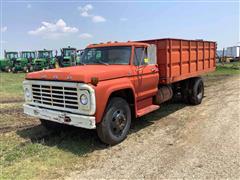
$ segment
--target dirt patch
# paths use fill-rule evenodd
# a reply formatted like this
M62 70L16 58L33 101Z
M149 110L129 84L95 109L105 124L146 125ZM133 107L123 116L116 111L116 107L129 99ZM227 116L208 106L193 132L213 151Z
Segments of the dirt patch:
M24 99L22 98L0 98L0 103L2 104L9 103L13 103L24 102Z
M240 84L240 80L239 76L221 76L219 77L205 77L205 83L207 86L205 89L205 97L202 104L197 106L184 106L171 104L163 105L161 109L140 119L136 123L131 130L132 132L125 141L118 145L111 147L95 151L87 155L86 162L77 164L78 171L71 172L67 179L86 179L113 178L120 179L124 178L131 179L140 179L144 178L148 179L185 178L191 179L228 178L236 179L240 177L240 140L239 142L240 133L239 129L240 125L240 96L239 92Z
M0 110L1 115L0 120L0 133L6 133L6 132L18 130L26 128L32 127L39 124L39 121L35 118L30 117L25 115L23 112L22 104L5 104L7 105L3 105Z
M21 130L36 126L38 124L31 123L33 124L26 124L20 125L10 126L0 127L0 133L6 133L12 131Z
M239 110L240 96L239 94L240 82L239 76L208 76L203 78L205 79L205 97L202 104L197 106L190 106L180 103L172 102L163 104L159 110L133 121L130 133L126 140L120 144L112 147L103 145L98 139L96 132L72 127L64 129L60 131L48 131L39 123L38 119L32 118L23 114L22 103L6 103L1 105L0 130L0 135L5 136L4 141L9 155L25 151L23 155L21 154L11 161L12 165L3 170L16 177L30 173L29 177L41 177L38 179L49 179L53 178L68 179L105 179L109 178L122 179L174 179L178 178L195 179L225 178L236 179L240 176L239 140L240 134L239 130L240 124ZM9 133L16 141L13 145L8 147ZM40 172L40 174L32 175L34 172ZM58 162L58 167L53 161Z
M0 109L0 113L3 114L7 114L11 115L22 114L23 110L22 108L11 108L9 109Z

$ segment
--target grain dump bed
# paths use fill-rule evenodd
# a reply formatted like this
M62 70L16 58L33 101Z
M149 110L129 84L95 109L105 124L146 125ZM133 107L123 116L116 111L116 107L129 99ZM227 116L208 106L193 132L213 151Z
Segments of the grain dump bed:
M154 40L148 40L140 41L145 43L154 44L157 46L157 61L159 69L160 78L159 83L162 84L167 84L193 77L195 77L208 72L214 71L216 66L215 62L216 54L216 44L215 42L199 40L170 39L156 39Z

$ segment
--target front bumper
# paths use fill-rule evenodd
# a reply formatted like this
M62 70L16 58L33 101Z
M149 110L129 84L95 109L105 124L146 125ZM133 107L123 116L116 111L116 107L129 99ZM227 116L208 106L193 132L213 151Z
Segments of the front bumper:
M23 105L24 109L24 113L31 116L41 119L43 119L53 121L59 123L70 125L83 128L90 129L94 129L96 128L95 117L93 116L88 116L76 114L65 112L48 109L36 107L37 106L33 106L26 104Z

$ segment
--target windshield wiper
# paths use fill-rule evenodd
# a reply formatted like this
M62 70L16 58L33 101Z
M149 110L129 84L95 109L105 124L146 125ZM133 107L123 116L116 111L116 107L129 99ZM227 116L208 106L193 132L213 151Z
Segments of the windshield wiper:
M85 63L81 62L79 62L78 65L87 65Z

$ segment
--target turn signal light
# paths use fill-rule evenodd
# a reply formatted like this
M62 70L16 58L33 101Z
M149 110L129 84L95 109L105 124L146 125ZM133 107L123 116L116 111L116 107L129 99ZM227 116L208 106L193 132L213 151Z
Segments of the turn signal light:
M91 84L95 86L98 84L99 80L97 77L92 77L91 80Z

